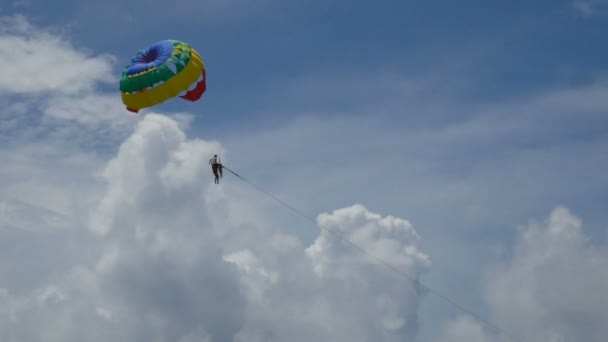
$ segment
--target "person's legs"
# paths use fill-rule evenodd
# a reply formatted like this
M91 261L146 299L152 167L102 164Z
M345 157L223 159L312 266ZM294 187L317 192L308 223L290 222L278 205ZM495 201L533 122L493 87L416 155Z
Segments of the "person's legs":
M217 164L212 164L212 170L215 177L214 183L215 181L216 185L219 181L218 168Z
M214 164L211 166L213 169L213 174L215 177L215 184L219 184L220 180L220 177L219 172L221 172L220 168L220 164Z

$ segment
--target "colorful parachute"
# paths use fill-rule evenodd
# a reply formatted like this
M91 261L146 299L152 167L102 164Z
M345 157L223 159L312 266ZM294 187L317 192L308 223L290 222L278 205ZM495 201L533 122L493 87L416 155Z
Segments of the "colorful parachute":
M199 100L206 89L206 74L204 64L199 54L192 47L185 43L177 40L162 40L138 52L137 54L125 68L120 81L120 88L122 100L128 110L137 113L140 109L156 105L181 94L179 97L193 102Z

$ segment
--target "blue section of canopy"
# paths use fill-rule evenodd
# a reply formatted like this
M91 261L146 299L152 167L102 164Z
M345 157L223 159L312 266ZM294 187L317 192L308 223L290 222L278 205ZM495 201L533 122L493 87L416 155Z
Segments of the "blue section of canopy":
M135 57L131 60L131 64L127 70L127 75L131 75L140 73L150 69L158 67L162 65L171 58L174 48L172 40L163 40L139 51Z

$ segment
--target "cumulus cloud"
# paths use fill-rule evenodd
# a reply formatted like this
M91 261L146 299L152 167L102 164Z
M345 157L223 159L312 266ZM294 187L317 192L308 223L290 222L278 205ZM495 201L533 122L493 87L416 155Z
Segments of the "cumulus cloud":
M406 220L390 216L383 217L378 214L370 212L363 205L353 205L355 206L334 211L332 214L325 213L320 215L318 221L320 226L326 228L321 235L308 250L309 255L315 260L315 271L321 275L341 275L345 269L353 264L333 264L327 261L336 259L336 255L331 254L344 255L349 259L359 259L357 263L369 263L369 256L362 254L350 246L333 243L334 238L328 230L336 232L363 249L398 269L415 271L415 274L425 270L431 264L428 256L418 250L415 243L419 240L419 237L411 224Z
M506 321L511 329L531 340L564 341L603 341L608 333L603 317L608 317L608 296L606 290L608 286L608 248L604 245L594 246L588 244L582 228L582 222L568 210L560 207L553 211L546 222L539 224L532 224L524 233L515 249L515 254L511 262L492 273L488 285L488 299L498 321Z
M496 323L523 341L585 341L594 342L604 341L608 333L604 318L608 316L608 248L605 244L595 245L589 244L589 239L585 236L581 220L564 207L558 207L553 210L547 220L541 223L534 222L524 229L514 249L512 258L506 263L489 271L485 286L485 297ZM446 327L439 341L461 341L465 339L471 341L499 341L490 332L483 333L480 324L460 317Z
M288 339L294 341L326 340L343 341L366 341L370 340L397 341L414 337L417 330L417 310L421 294L412 284L377 264L371 265L368 256L324 231L311 245L306 247L292 237L276 233L261 245L257 244L227 256L226 260L238 266L243 289L247 289L247 319L244 329L237 335L239 341L280 341ZM418 276L428 268L428 257L416 249L417 237L412 226L405 220L372 213L360 204L331 212L319 215L318 223L328 229L335 229L355 243L371 252L379 253L382 247L387 248L380 256L387 259L394 266Z
M99 174L97 194L84 211L91 214L84 230L83 220L61 222L71 227L60 233L71 243L79 243L70 255L74 258L36 283L30 292L18 287L4 288L0 294L3 308L0 312L0 339L21 341L77 341L82 340L155 341L305 341L316 340L361 341L375 340L396 341L416 334L417 312L421 293L406 280L366 260L361 253L322 232L309 247L273 224L272 219L263 221L247 214L256 210L255 204L240 200L230 185L212 185L207 163L209 155L226 152L218 142L188 139L177 121L162 115L150 114L144 117ZM419 276L428 270L429 258L417 248L419 236L407 220L372 213L360 204L319 215L319 224L334 229L406 272ZM80 194L77 189L66 189L62 195L77 198ZM45 225L41 222L27 222L28 226ZM14 211L16 201L5 207ZM12 222L22 217L14 214ZM31 209L30 214L42 213Z

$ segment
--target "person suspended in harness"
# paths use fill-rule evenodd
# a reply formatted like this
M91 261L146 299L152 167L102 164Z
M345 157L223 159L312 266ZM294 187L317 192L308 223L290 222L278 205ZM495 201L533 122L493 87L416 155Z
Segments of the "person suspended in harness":
M223 177L223 167L220 159L217 155L213 155L215 156L209 160L209 164L211 165L213 173L215 177L215 184L219 184L219 179Z

